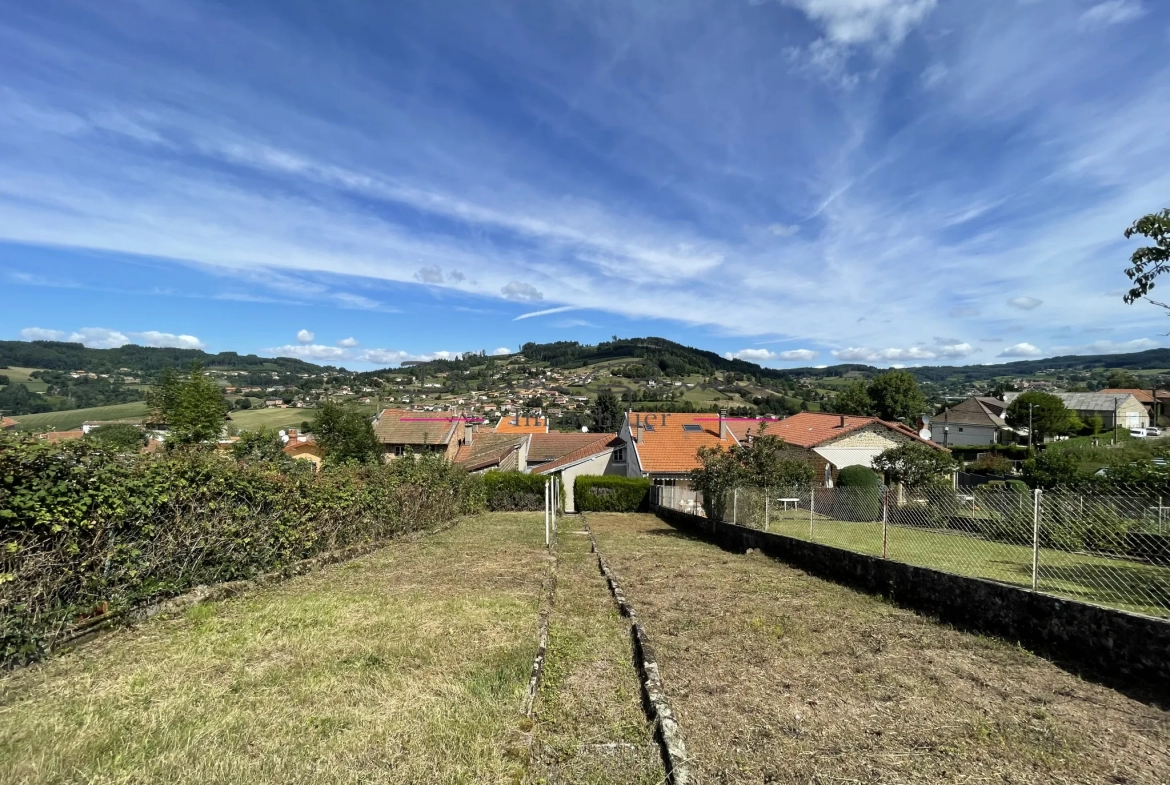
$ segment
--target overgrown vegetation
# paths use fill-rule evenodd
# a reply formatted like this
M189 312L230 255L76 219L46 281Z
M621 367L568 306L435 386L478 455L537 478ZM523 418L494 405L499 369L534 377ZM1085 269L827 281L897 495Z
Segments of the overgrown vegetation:
M82 441L54 445L0 437L0 536L6 545L0 553L0 659L23 661L39 658L54 635L81 621L183 592L195 585L246 578L340 547L375 541L484 509L483 484L436 455L366 467L342 466L315 475L306 465L277 466L267 461L241 462L205 449L178 450L158 455L122 454Z
M704 508L708 518L724 521L728 503L728 496L735 488L748 485L774 489L803 487L812 482L815 476L815 470L806 461L784 458L784 440L767 434L762 426L762 433L745 444L733 446L727 450L717 447L699 447L698 457L702 465L691 472L691 481L694 488L702 493Z
M574 484L574 497L576 509L582 512L636 512L645 508L651 486L650 479L605 475L597 476L583 475L577 477Z
M370 419L358 409L327 401L319 408L311 425L311 430L317 443L321 446L326 462L333 465L348 464L373 464L382 460L383 450L374 432Z

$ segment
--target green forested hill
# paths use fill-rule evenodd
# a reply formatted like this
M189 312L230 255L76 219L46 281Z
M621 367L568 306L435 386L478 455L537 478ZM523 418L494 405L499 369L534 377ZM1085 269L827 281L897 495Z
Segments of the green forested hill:
M197 361L209 368L228 368L242 370L270 370L288 373L319 373L323 370L335 370L330 366L319 366L294 358L264 358L253 354L241 355L234 352L208 353L201 350L146 347L131 345L110 349L91 349L77 343L46 341L0 341L0 365L58 370L84 370L98 373L115 371L125 368L137 373L150 374L168 368L184 369Z

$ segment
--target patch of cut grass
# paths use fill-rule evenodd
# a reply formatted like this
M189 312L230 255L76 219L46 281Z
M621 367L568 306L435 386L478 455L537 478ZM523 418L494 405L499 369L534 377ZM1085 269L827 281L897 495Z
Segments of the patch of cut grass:
M994 639L960 632L866 594L816 578L759 554L737 555L685 535L649 515L589 515L601 549L621 581L651 639L699 781L731 784L769 782L866 782L1161 783L1170 779L1170 714L1101 686L1083 681L1019 647Z
M547 559L542 550L543 517L528 513L468 518L446 532L395 541L371 555L229 601L197 607L173 619L156 619L0 680L0 783L92 782L243 783L516 783L524 774L524 760L514 753L521 704L536 643L537 612Z
M662 761L641 707L640 687L634 665L628 622L621 619L598 567L580 518L566 518L558 535L558 581L542 684L536 705L535 754L529 777L530 782L560 782L587 785L632 785L658 783L665 777Z

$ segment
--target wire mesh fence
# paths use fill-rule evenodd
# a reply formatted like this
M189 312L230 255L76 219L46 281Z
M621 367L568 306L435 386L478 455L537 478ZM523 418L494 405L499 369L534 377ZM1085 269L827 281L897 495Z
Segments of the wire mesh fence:
M1151 616L1170 617L1170 501L1139 487L1111 487L1108 493L1093 493L1080 489L1031 490L1021 484L986 485L960 490L949 487L813 487L770 489L743 486L727 493L722 518L728 522L902 562L968 576L989 579ZM705 516L702 494L689 490L659 486L654 493L655 504Z

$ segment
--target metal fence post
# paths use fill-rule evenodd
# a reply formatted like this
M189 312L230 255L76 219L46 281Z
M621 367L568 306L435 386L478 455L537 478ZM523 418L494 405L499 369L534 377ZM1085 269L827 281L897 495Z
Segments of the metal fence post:
M1035 590L1038 586L1038 578L1040 531L1040 510L1041 490L1038 488L1033 491L1033 516L1034 520L1032 570L1032 589Z
M551 511L552 529L555 534L556 528L556 518L557 508L559 504L559 483L555 474L552 479L552 496Z
M883 485L882 494L882 559L888 558L887 553L887 536L888 514L888 494L887 490Z
M815 505L815 487L810 487L810 493L809 536L810 542L813 538L813 524Z
M737 525L737 509L738 491L738 487L733 489L733 519L732 523Z
M769 494L766 485L764 489L765 497L765 516L764 527L765 531L769 531Z
M550 546L550 531L549 508L550 491L549 486L550 480L546 480L544 488L544 512L545 534L546 547Z

